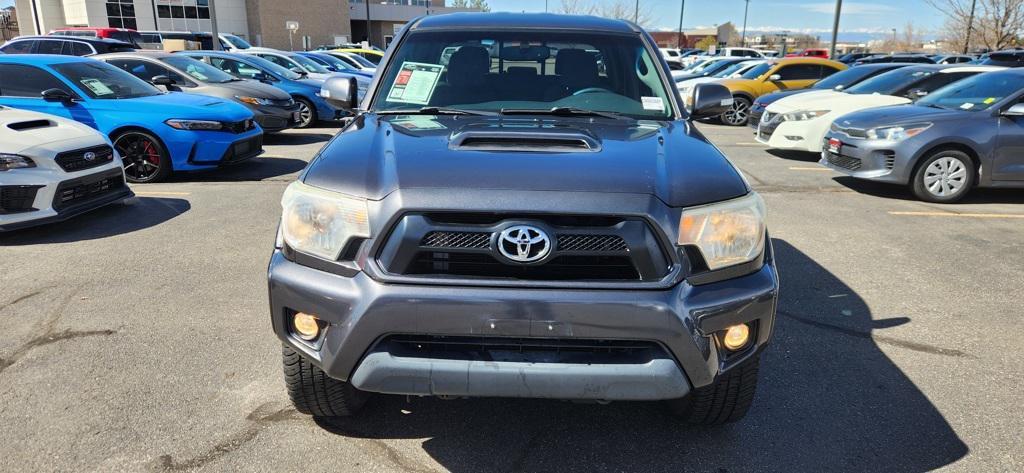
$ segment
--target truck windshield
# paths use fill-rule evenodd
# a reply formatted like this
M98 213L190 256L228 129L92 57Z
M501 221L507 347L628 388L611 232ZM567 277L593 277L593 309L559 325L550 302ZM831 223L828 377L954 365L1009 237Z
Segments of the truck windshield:
M664 119L673 116L672 95L667 93L659 66L639 37L613 34L571 33L549 31L495 32L480 31L428 32L413 32L400 44L383 75L371 108L379 111L417 109L428 107L481 111L573 109L579 111L609 112L633 118Z

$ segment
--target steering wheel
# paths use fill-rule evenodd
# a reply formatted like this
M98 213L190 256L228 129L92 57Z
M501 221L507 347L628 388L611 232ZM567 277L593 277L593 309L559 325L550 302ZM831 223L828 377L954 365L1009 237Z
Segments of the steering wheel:
M600 92L613 93L609 90L604 88L598 87L589 87L577 91L571 94L572 96L576 96L584 94Z

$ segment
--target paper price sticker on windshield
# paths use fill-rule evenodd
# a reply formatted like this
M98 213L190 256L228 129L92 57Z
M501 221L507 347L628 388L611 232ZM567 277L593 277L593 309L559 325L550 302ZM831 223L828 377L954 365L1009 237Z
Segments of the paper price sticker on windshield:
M112 95L114 92L106 85L97 79L81 79L81 84L91 90L95 95L99 96Z
M443 66L435 64L404 62L395 79L387 100L393 102L424 105L428 104L437 85L440 76L443 70Z
M663 100L659 97L649 97L645 96L641 97L643 109L645 110L649 110L664 111L664 105Z

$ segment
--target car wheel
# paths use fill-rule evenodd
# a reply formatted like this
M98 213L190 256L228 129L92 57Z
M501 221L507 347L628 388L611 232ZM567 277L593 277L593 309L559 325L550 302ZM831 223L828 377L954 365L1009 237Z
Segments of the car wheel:
M297 98L296 102L299 108L300 120L296 127L302 129L312 127L316 122L316 108L311 102L303 98Z
M718 425L738 421L745 416L753 400L757 384L760 354L751 358L732 368L710 385L695 389L685 398L669 401L669 405L676 414L689 423L703 425Z
M165 179L172 173L172 166L168 152L158 139L146 132L133 130L120 133L112 138L113 146L122 158L126 179L133 183L148 183L157 182Z
M952 150L946 150L937 152L929 156L918 166L911 185L913 193L919 198L928 202L945 203L950 203L958 201L966 195L974 184L976 177L975 169L969 156L964 152Z
M326 373L288 346L283 346L282 352L284 373L288 393L297 412L318 417L346 417L354 415L365 403L370 394L354 388L351 384L331 378Z
M746 125L749 119L751 103L749 99L737 96L734 98L732 107L721 116L722 123L732 126L742 126Z

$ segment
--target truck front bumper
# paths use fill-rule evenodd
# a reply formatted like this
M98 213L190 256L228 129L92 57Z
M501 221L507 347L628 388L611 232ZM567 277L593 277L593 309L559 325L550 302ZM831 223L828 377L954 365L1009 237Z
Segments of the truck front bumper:
M696 286L684 281L665 290L605 289L548 289L501 287L471 287L381 283L360 271L348 277L296 264L277 249L269 265L269 290L273 329L280 339L333 377L366 391L396 394L618 400L651 400L680 398L693 389L711 384L717 376L758 353L769 340L773 327L778 293L778 279L769 244L761 269L742 277ZM472 337L476 340L629 341L650 343L652 356L641 359L567 361L494 356L483 359L430 357L392 351L387 342L395 335L431 336L443 341L451 337ZM719 347L716 335L729 326L745 322L754 328L753 340L743 351L729 354ZM290 318L296 312L312 313L327 325L316 344L305 343L292 333Z

